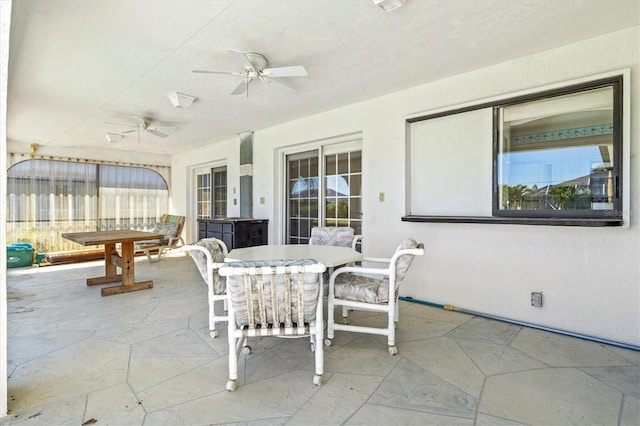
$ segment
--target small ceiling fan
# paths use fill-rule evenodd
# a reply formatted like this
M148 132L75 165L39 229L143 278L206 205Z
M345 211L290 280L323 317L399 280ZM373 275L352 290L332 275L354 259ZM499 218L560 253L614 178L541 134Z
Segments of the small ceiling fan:
M257 79L268 83L275 82L274 78L289 77L303 77L308 75L307 71L302 65L270 68L267 68L268 62L266 58L261 54L253 52L246 52L230 49L228 50L238 61L244 67L244 72L223 71L193 70L194 73L238 75L244 76L243 81L230 93L233 95L238 95L246 93L248 98L249 86L250 82ZM292 90L291 88L277 81L283 87Z
M151 126L149 120L141 117L135 117L135 123L126 123L104 122L107 124L122 126L126 126L131 127L131 130L124 131L119 133L129 133L137 131L138 137L138 142L140 142L140 132L145 131L153 135L161 138L165 138L169 136L168 131L173 131L178 129L173 126Z

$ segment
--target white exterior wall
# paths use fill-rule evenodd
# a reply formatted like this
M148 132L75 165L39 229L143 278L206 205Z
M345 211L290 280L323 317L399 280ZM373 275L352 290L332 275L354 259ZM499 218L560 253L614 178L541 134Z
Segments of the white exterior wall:
M640 121L637 114L640 109L639 61L640 27L634 27L553 50L511 61L267 129L254 131L254 217L270 219L269 238L271 243L281 242L279 193L277 148L357 132L363 132L363 223L365 256L389 256L402 239L412 236L425 243L426 255L416 260L401 290L401 295L496 316L636 346L640 345L640 184ZM624 183L629 189L630 223L623 227L599 228L480 224L413 223L400 221L405 212L405 119L426 112L616 70L631 68L631 110L624 113L631 115L630 154L624 165L631 178ZM206 159L228 158L229 188L238 187L239 140L228 140L205 148L174 156L172 160L173 212L187 214L190 168ZM534 309L530 304L531 291L543 291L543 307ZM385 202L378 202L378 192L385 192ZM265 204L259 204L260 197L265 197Z
M199 148L173 157L171 168L173 188L170 194L170 204L169 208L172 214L187 216L183 238L187 244L197 241L197 223L191 219L197 217L195 191L194 170L206 167L227 165L227 182L228 190L227 211L229 217L239 216L240 206L239 191L240 185L239 166L240 162L239 137ZM238 200L234 206L234 199ZM234 194L233 188L237 188Z

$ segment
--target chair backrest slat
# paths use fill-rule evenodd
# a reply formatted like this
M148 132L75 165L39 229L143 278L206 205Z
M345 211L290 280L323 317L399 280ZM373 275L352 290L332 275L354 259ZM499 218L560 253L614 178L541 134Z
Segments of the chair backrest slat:
M297 278L296 282L297 284L297 310L298 314L297 323L299 329L298 333L303 333L304 325L304 275L299 272L296 274Z
M285 316L285 328L291 328L293 323L292 319L291 298L291 279L289 271L285 271L283 278L284 278L284 284L285 296L284 300Z
M244 276L246 304L248 312L248 326L251 328L255 328L255 319L253 297L253 293L252 276L247 273Z
M257 295L257 301L259 318L262 325L268 324L267 319L267 315L264 291L264 284L263 275L261 271L256 271L255 280Z
M276 285L271 285L270 288L272 305L275 307L272 309L273 315L273 323L275 324L279 324L281 323L280 314L280 308L278 299L278 286ZM274 273L273 277L275 278L275 270Z

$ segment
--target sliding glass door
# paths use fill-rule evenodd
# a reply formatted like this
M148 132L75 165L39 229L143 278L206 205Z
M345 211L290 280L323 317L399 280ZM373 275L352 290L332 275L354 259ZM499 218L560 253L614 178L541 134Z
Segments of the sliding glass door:
M349 143L321 146L316 149L286 155L286 182L287 186L286 213L286 242L292 244L307 244L313 227L320 226L351 226L356 234L362 234L362 171L361 150L358 144Z

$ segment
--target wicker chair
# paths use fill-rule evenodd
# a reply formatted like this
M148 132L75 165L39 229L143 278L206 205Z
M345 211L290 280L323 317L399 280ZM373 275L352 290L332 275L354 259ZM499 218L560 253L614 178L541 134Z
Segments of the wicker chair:
M224 264L224 260L228 253L227 247L224 242L215 238L205 238L194 244L182 246L182 249L190 254L208 288L209 320L209 326L210 336L213 338L217 337L216 322L224 321L228 321L228 315L215 315L215 309L216 303L223 302L225 313L227 310L226 280L219 275L218 268Z
M347 266L336 269L331 275L329 285L327 338L325 344L330 346L336 330L375 334L388 336L388 352L393 355L398 354L395 345L395 324L399 320L398 297L399 288L415 256L420 256L424 254L424 245L410 238L402 242L390 259L372 258L366 258L362 260L363 264L373 263L384 267ZM387 314L387 326L383 328L368 327L349 324L348 313L349 309L372 311ZM334 321L335 306L341 306L344 323L340 325Z
M248 354L252 351L245 340L249 337L263 336L298 337L310 336L311 348L315 353L315 375L313 381L314 385L321 385L324 359L322 342L323 334L323 317L322 274L326 269L324 265L308 259L293 260L232 262L220 268L219 274L227 277L227 286L229 305L228 337L229 341L229 380L226 387L230 392L236 390L238 385L238 356L241 349L243 353Z

